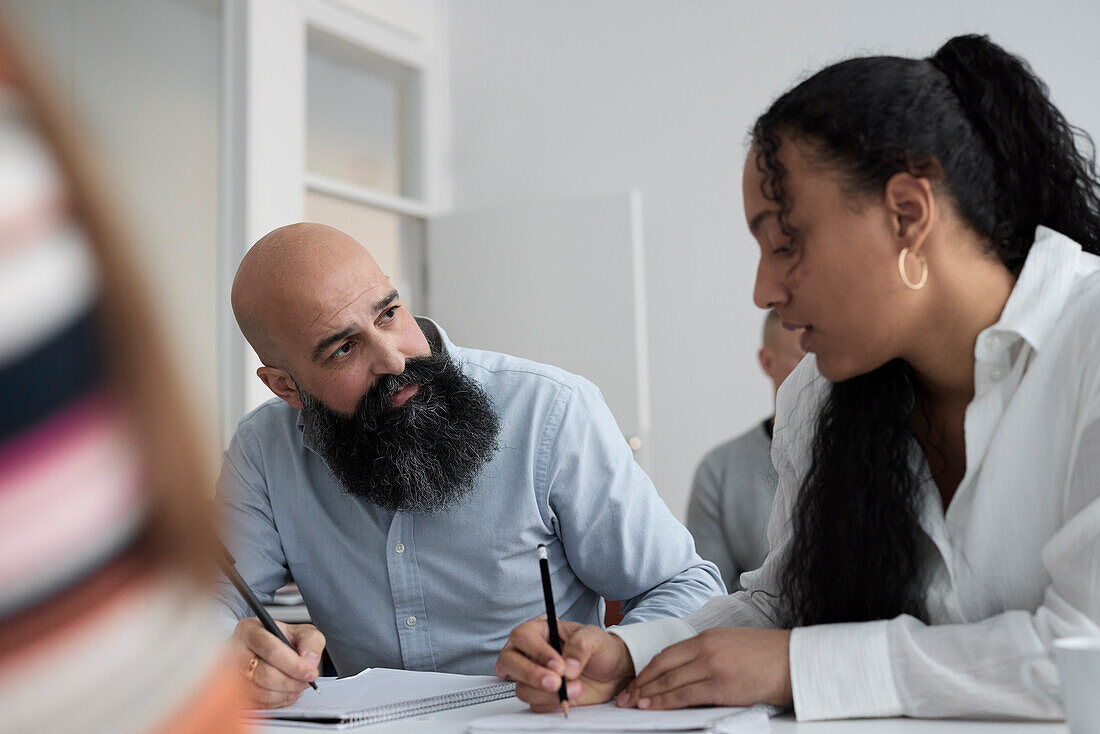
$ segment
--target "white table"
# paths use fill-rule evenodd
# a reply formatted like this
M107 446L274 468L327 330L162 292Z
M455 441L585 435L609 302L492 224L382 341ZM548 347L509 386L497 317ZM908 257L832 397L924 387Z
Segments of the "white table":
M1068 734L1068 727L1061 723L1005 722L977 721L897 719L873 719L799 723L790 714L771 719L771 734L925 734ZM480 717L526 710L527 705L513 698L444 711L429 715L346 730L368 734L462 734L470 721ZM277 726L259 727L260 734L316 733L318 729Z

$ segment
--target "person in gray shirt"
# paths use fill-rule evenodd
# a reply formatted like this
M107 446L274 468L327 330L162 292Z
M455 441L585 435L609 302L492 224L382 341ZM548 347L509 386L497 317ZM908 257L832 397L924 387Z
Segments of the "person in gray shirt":
M770 457L773 420L771 415L740 435L714 448L704 457L695 473L689 505L686 525L694 537L698 554L717 565L727 588L732 592L740 589L740 574L759 568L768 551L766 527L779 478ZM761 367L773 383L773 401L779 386L806 354L799 345L802 329L785 329L773 309L766 316L763 331L763 342L758 354Z

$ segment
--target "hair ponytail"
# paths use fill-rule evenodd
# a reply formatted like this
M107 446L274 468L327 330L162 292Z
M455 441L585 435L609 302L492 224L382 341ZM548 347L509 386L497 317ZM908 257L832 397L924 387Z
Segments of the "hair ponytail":
M1046 88L1025 63L979 35L951 39L930 60L878 57L852 59L829 66L779 97L754 125L752 139L764 197L778 205L779 224L785 228L792 205L778 151L792 136L808 142L811 156L840 173L851 191L880 195L889 179L899 171L930 178L966 224L1015 272L1025 262L1039 224L1070 236L1090 252L1100 252L1100 200L1091 139L1069 124L1048 99ZM921 388L907 363L897 359L871 372L834 385L817 419L811 465L793 509L792 538L781 583L791 626L887 618L907 613L923 618L925 581L920 575L928 543L919 526L921 490L911 462L914 421L925 421Z
M1100 200L1097 196L1094 147L1088 135L1070 124L1048 98L1048 88L1033 72L1027 62L991 42L986 36L968 35L950 39L928 60L946 76L951 88L986 147L992 161L999 195L984 205L976 200L971 207L982 218L980 233L986 235L1002 261L1014 268L1022 264L1033 239L1036 227L1042 225L1066 234L1091 252L1100 252Z

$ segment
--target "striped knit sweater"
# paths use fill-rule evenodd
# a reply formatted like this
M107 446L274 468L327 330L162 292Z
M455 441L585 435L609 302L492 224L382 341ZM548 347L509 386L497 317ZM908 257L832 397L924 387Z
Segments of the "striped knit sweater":
M233 707L238 675L224 670L203 597L156 568L135 543L146 524L147 503L141 480L141 460L121 411L105 389L96 323L97 267L81 227L67 208L66 181L28 118L23 99L14 89L0 87L0 732L214 732L239 730Z

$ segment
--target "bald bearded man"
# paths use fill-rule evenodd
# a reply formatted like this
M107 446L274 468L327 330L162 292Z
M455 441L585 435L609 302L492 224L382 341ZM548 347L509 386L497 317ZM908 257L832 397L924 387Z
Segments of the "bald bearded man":
M548 365L454 345L437 323L413 317L369 253L354 239L328 226L303 223L277 229L258 241L241 262L231 296L238 324L264 363L256 373L277 397L243 418L225 456L217 493L237 567L263 600L293 577L316 625L285 625L297 654L263 629L227 582L220 589L231 653L258 706L279 707L293 702L316 673L317 657L325 645L342 677L372 666L490 675L512 628L544 611L534 547L541 542L548 546L559 618L599 625L603 598L622 600L626 623L685 615L725 591L716 568L696 555L691 536L667 509L634 459L598 390L584 379Z

